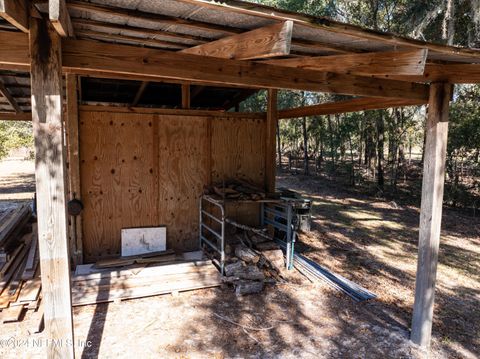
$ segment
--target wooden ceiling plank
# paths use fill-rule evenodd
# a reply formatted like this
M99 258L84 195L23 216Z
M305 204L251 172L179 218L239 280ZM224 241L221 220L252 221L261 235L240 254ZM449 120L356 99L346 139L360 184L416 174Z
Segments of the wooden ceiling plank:
M0 93L7 101L10 105L15 111L17 113L22 113L23 111L20 107L17 102L14 98L10 93L3 83L3 82L0 81Z
M49 18L52 24L59 35L63 37L74 37L74 32L70 17L65 0L49 0L48 4L49 6Z
M297 118L309 116L314 116L352 112L390 108L395 107L422 105L428 103L428 100L413 100L391 99L365 98L356 98L342 101L318 104L317 105L307 106L284 110L279 111L278 119L282 119Z
M292 21L285 22L267 26L207 43L183 50L181 51L185 53L222 58L243 60L269 58L279 56L286 56L290 54L293 25Z
M307 57L287 59L276 59L263 62L273 65L293 67L318 70L317 71L359 75L365 76L378 75L423 75L427 56L428 50L424 49L414 50L390 52L380 52L370 53Z
M11 24L22 31L28 33L29 29L28 11L29 7L26 0L0 0L0 17L2 17Z

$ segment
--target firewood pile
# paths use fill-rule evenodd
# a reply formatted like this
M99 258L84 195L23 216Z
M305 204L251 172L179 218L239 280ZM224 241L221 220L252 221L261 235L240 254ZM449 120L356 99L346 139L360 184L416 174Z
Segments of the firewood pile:
M36 224L32 224L32 213L29 205L23 205L13 209L9 210L0 215L0 300L1 322L7 322L18 321L24 310L35 311L39 310L41 282L39 275L39 268L38 241L36 228Z
M219 196L223 199L242 200L248 200L257 201L265 199L266 195L265 191L261 188L250 183L246 181L238 180L230 180L223 183L217 183L212 186L207 190L208 194L214 194Z
M224 268L225 272L224 283L231 285L235 288L235 293L239 296L248 294L261 292L264 288L265 284L272 284L282 279L282 274L285 264L282 250L272 241L266 237L247 231L243 231L243 236L236 234L236 245L226 244L226 253L228 257L228 261Z

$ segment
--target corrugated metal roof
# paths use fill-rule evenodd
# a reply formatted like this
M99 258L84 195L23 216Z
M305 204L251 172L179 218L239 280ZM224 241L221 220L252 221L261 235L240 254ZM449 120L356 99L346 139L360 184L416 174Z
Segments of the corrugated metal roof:
M336 52L331 49L325 49L321 44L327 44L356 52L389 51L411 48L430 47L429 60L474 63L480 63L480 51L471 50L468 52L461 49L418 41L364 29L350 25L345 25L326 19L297 14L239 1L224 1L220 3L205 1L183 0L95 0L87 1L70 1L69 12L75 24L75 19L89 19L108 24L127 25L138 29L147 29L159 31L155 37L147 33L143 35L139 32L124 32L103 29L102 32L141 38L153 38L162 39L162 32L200 37L209 40L213 40L236 33L250 30L293 18L295 22L293 36L292 50L311 55L328 55ZM82 4L93 4L111 7L109 11L79 10ZM130 16L116 14L115 10L130 10ZM301 41L318 42L317 49L314 45L303 46ZM177 38L176 43L194 45L188 40ZM174 19L192 20L192 26L184 22L175 23ZM164 45L164 49L171 50L175 47ZM173 17L170 21L163 17ZM117 38L110 42L120 42ZM74 26L82 28L81 24ZM212 25L211 28L202 25Z

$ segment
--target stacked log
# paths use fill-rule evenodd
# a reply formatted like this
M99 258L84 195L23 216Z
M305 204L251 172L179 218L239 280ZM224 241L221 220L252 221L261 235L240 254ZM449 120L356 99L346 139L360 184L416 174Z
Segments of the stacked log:
M248 182L240 180L230 180L223 183L218 183L213 185L208 191L209 194L214 194L219 196L223 199L242 200L260 201L266 198L266 194L263 189Z
M249 247L243 243L235 245L235 255L229 258L230 263L227 264L224 269L225 276L223 282L234 286L236 295L240 296L243 295L261 292L264 288L265 283L273 283L280 278L280 274L284 266L283 254L281 249L271 249L262 252Z

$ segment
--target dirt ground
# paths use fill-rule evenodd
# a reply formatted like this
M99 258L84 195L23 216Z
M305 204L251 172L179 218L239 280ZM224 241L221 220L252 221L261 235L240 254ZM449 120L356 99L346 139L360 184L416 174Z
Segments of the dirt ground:
M337 190L329 181L286 175L278 177L279 185L301 191L314 200L314 222L311 234L301 236L297 249L331 269L359 283L378 295L376 300L360 304L322 283L310 283L298 273L292 273L290 282L268 287L263 294L236 297L231 289L219 288L146 298L115 303L73 308L77 358L125 358L130 357L153 358L419 358L428 356L409 342L409 332L416 266L418 208L363 196L348 190ZM430 358L476 358L480 350L480 220L447 210L444 214L432 346ZM34 345L32 340L44 338L43 333L30 334L36 324L31 313L27 313L23 322L0 325L0 358L43 358L45 345ZM10 338L24 340L13 345L7 345Z
M33 160L24 160L19 157L11 157L0 161L0 211L10 207L14 206L19 202L32 199L35 191L35 179L34 172L35 166Z

